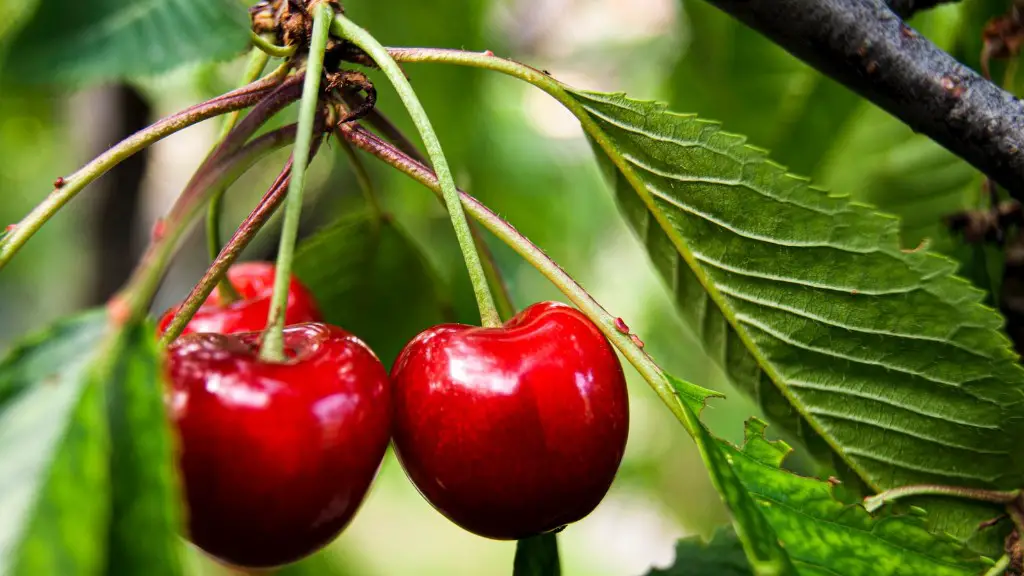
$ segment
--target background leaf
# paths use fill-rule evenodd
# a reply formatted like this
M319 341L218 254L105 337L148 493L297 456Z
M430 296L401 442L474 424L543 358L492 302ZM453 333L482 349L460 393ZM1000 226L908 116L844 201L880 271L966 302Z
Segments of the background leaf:
M429 264L402 229L389 217L376 222L366 210L348 213L301 243L296 254L294 268L295 273L313 293L327 321L359 335L380 357L385 366L389 366L404 345L422 330L447 319L451 307L445 288Z
M705 542L699 537L692 537L681 540L677 543L675 559L672 565L664 569L653 568L645 576L748 576L752 574L741 544L734 531L728 528L719 528L713 535L709 541Z
M106 554L105 539L96 536L105 532L109 515L108 433L100 384L87 378L87 367L108 328L105 311L95 311L61 322L14 348L0 364L0 511L0 573L16 575L60 574L72 575L95 574L102 569Z
M956 264L926 251L901 249L897 221L860 204L810 188L804 180L789 175L738 136L722 133L716 124L668 112L656 104L633 101L622 96L574 92L605 141L600 153L626 216L674 294L678 308L734 382L758 400L768 416L800 436L821 455L836 455L832 465L850 482L860 480L876 491L907 484L934 483L1010 489L1024 481L1024 463L1015 447L1024 430L1018 414L1024 391L1024 374L1000 329L1002 317L979 303L983 294L952 274ZM924 500L937 529L968 539L977 523L993 515L991 507L942 499Z
M168 419L165 414L163 377L156 346L155 329L148 323L132 323L121 330L93 374L96 385L105 387L112 446L110 465L113 488L108 567L110 574L134 574L173 575L182 573L179 538L181 524L175 453Z
M235 0L96 0L85 2L67 2L60 0L41 0L34 15L11 43L4 67L4 79L27 83L46 83L74 85L128 77L155 75L190 62L234 57L244 49L248 40L248 18L244 5Z
M557 533L547 533L518 541L514 561L513 576L560 576L561 571L558 548Z

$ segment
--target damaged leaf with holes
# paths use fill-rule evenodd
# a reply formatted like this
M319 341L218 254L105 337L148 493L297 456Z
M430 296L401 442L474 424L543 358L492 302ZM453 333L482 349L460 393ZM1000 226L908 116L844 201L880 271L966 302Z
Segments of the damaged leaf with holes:
M704 424L698 421L694 436L714 482L731 512L738 542L724 535L700 552L692 544L681 546L676 565L667 574L701 574L687 571L690 556L700 554L708 570L741 574L797 574L805 576L968 576L980 573L993 565L993 561L976 553L951 536L931 533L925 518L895 513L888 508L872 516L859 504L851 504L837 499L835 482L800 476L782 468L783 461L792 449L784 442L766 440L766 424L754 417L746 421L744 446L739 447L713 436ZM667 375L687 415L699 415L712 394L692 384ZM746 563L736 559L737 547L746 553Z
M757 400L767 416L798 438L851 487L870 493L908 484L931 483L1008 490L1024 484L1024 454L1017 445L1024 432L1024 373L1001 330L1002 317L980 303L984 295L955 274L955 262L925 250L900 246L897 220L847 198L813 188L807 180L791 175L739 136L723 132L717 123L666 111L660 104L632 100L622 95L574 91L593 126L589 134L625 214L674 297L679 311L737 386ZM998 513L992 506L950 499L920 498L913 501L929 511L933 529L952 533L991 554L1001 549L1001 529L978 535L974 527Z

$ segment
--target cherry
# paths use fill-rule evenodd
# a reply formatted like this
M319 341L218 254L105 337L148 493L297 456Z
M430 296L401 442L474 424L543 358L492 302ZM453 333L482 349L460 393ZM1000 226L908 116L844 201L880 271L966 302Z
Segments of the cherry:
M271 567L294 561L329 543L346 526L362 502L385 454L390 432L390 394L386 370L366 344L339 328L315 322L284 328L284 342L290 358L281 364L263 361L256 355L260 333L186 335L168 349L169 411L180 436L179 463L189 511L188 533L193 543L216 558L241 567Z
M239 293L242 299L225 305L221 302L219 290L215 289L186 326L182 334L201 333L229 334L238 332L261 331L266 327L275 276L275 265L268 262L248 262L234 265L228 269L227 278ZM290 284L285 313L285 325L322 321L311 293L297 280L293 277ZM163 333L171 323L179 307L177 306L165 313L158 325L159 332Z
M394 447L411 481L436 509L469 532L495 539L518 539L559 529L590 514L608 491L624 453L628 428L628 400L624 376L615 352L598 328L580 312L563 304L542 301L527 308L498 329L451 324L426 329L404 347L391 372L394 413Z

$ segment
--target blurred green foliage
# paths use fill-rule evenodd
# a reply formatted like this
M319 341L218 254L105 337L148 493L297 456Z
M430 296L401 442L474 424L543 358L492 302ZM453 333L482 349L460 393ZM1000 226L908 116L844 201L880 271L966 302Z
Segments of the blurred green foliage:
M529 0L446 2L347 2L347 15L392 46L423 45L493 51L534 65L577 87L627 91L632 97L666 99L672 109L722 121L725 130L747 135L752 144L770 149L772 158L824 186L904 217L903 241L911 249L925 239L974 268L993 273L984 251L962 246L940 227L941 216L979 203L981 179L974 169L700 0L644 0L631 3ZM540 245L646 342L648 351L674 375L726 393L729 400L712 402L703 418L718 435L734 442L742 439L742 421L758 410L734 391L678 318L644 251L623 222L577 125L539 92L512 79L454 67L409 64L407 71L435 125L458 182ZM669 564L677 537L710 534L728 520L688 437L643 382L631 375L632 427L625 461L609 497L591 517L559 534L564 574L643 574L651 563ZM363 510L330 550L280 573L285 574L489 574L512 565L515 543L486 541L461 531L431 509L406 479L390 454ZM82 96L10 84L0 86L0 224L17 221L48 192L55 177L75 171L93 151L81 132L92 127L72 101ZM92 247L95 226L87 191L32 240L0 277L0 344L82 306L98 255ZM371 163L372 176L388 210L450 291L456 319L472 323L477 310L446 215L433 194L402 176ZM915 18L916 29L976 67L981 25L1007 7L1001 0L945 5ZM240 62L229 65L193 65L166 76L138 80L157 110L164 113L231 88L239 74ZM340 152L326 145L310 176L324 202L310 218L326 222L358 202L358 191ZM518 307L560 294L504 246L491 243ZM228 220L241 219L278 167L270 166L245 178L229 195ZM0 0L0 52L32 13L35 2ZM401 282L377 281L367 311L400 306L417 287ZM379 106L411 135L410 124L381 76L370 73L380 90ZM172 137L160 158L195 156L187 148L217 132ZM189 548L194 574L231 573ZM389 341L386 322L375 336L383 349L397 349L407 329ZM165 289L179 299L190 287L180 282ZM159 196L157 212L167 209L170 200ZM808 467L797 453L789 465ZM415 320L424 327L435 320L427 315ZM402 277L392 266L382 274ZM202 250L194 240L185 250Z

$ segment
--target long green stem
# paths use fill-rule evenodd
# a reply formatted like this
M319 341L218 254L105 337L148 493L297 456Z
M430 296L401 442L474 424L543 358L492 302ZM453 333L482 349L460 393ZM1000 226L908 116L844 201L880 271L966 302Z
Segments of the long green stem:
M499 326L501 322L462 206L454 180L440 144L427 115L405 75L386 49L373 36L340 14L334 17L332 29L339 36L352 42L367 53L378 65L394 86L410 115L419 132L438 177L442 193L468 270L480 311L483 326Z
M633 339L631 335L620 331L618 327L621 321L609 313L579 284L539 248L507 222L473 197L461 191L457 191L466 212L516 252L545 276L558 288L585 314L594 322L609 340L647 381L672 412L692 433L696 432L696 424L683 408L661 369ZM439 194L441 190L437 177L429 168L415 161L391 145L358 126L342 125L339 130L353 145L376 156Z
M251 106L260 100L273 85L272 81L264 80L190 108L161 120L127 138L105 152L70 176L60 179L54 190L13 228L0 244L0 268L6 265L13 257L42 226L89 184L132 155L158 141L187 127L212 117Z
M221 243L220 228L223 200L226 189L222 189L215 192L209 203L206 224L206 238L211 261L215 260L220 251ZM248 61L242 80L243 85L253 82L262 74L270 58L267 53L257 48L253 48L250 52ZM238 110L225 115L221 130L216 141L218 145L223 141L234 127L242 112ZM220 283L221 301L226 304L240 299L240 295L231 283L225 279Z
M298 129L293 155L293 170L289 185L276 265L274 288L266 329L259 356L266 361L283 361L285 357L282 332L285 321L285 311L291 277L291 268L302 208L303 193L320 95L320 86L323 67L323 61L334 11L327 2L318 2L313 9L314 15L312 36L307 62L298 118Z

